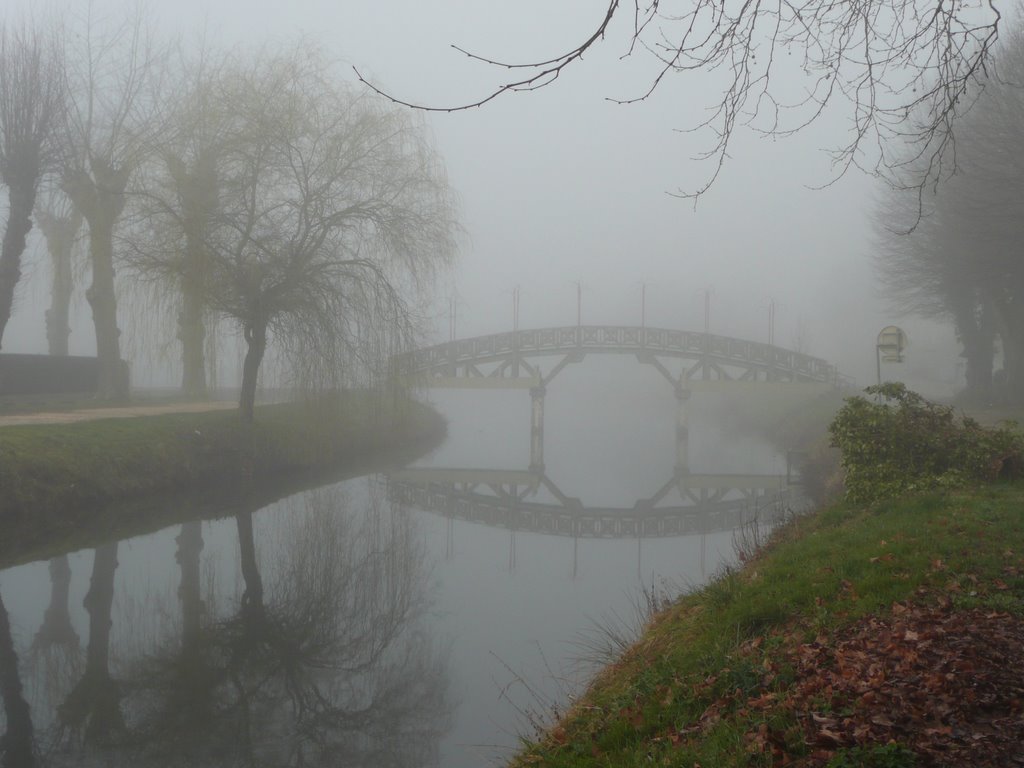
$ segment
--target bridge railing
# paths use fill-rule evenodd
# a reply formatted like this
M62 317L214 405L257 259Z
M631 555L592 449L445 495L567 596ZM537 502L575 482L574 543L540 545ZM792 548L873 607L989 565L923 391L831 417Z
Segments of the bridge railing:
M706 358L722 363L770 369L802 379L832 383L836 376L835 367L823 359L764 343L713 334L670 329L631 326L587 325L522 330L456 340L413 351L398 358L398 370L404 374L454 375L456 366L502 361L511 357L579 352L643 353L695 359Z

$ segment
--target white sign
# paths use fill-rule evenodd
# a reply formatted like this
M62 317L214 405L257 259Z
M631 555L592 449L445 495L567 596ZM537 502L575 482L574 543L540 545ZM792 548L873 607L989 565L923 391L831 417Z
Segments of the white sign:
M896 326L887 326L879 333L877 341L878 352L880 353L882 362L903 362L903 354L907 346L908 341L905 332L900 328Z

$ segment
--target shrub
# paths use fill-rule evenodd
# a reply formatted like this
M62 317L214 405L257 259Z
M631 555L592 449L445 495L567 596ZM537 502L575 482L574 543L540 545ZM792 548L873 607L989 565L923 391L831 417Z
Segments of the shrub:
M966 416L958 417L952 407L931 403L902 384L891 382L866 388L866 394L878 396L878 403L859 396L848 398L829 427L832 445L842 451L842 464L846 474L846 499L858 502L867 502L918 490L954 487L1019 475L1024 453L1024 437L1012 427L987 429Z

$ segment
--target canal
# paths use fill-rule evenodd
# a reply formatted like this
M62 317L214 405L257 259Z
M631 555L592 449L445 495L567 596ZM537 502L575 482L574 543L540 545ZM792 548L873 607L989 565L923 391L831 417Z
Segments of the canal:
M688 481L677 477L674 392L646 367L613 360L567 369L546 395L543 468L530 467L530 398L525 392L463 391L433 393L430 398L449 420L449 439L403 472L362 477L299 493L260 509L193 523L0 572L0 592L7 609L41 765L437 765L454 768L498 764L514 751L519 737L579 693L609 637L620 634L649 596L697 587L734 558L732 528L755 519L765 525L796 502L785 486L785 460L762 437L743 433L728 400L708 393L695 400L690 420Z

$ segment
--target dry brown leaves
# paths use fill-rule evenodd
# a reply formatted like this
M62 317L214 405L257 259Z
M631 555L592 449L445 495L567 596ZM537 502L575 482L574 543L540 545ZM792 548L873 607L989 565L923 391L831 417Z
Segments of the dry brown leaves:
M797 646L792 653L797 680L782 704L796 713L812 750L811 765L823 765L842 747L899 742L916 753L921 766L974 766L981 768L1024 765L1024 621L1008 613L953 610L948 601L937 608L897 603L888 617L868 617L830 637Z

